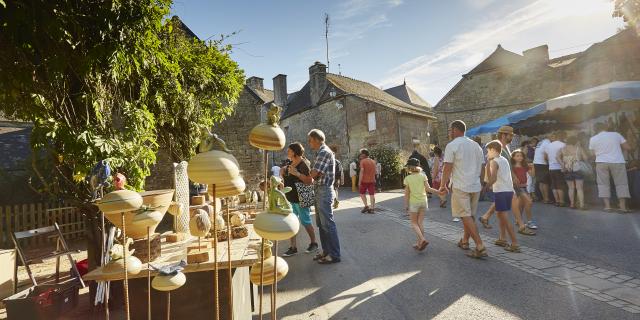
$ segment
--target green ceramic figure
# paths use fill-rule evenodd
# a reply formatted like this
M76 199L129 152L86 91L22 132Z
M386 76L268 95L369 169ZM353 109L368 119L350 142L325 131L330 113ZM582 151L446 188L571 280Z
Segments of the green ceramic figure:
M289 192L293 189L290 187L286 187L281 190L277 189L282 183L282 179L276 176L272 176L270 179L270 186L268 199L269 203L268 213L274 213L283 215L287 215L293 212L292 207L290 203L286 198L285 193Z

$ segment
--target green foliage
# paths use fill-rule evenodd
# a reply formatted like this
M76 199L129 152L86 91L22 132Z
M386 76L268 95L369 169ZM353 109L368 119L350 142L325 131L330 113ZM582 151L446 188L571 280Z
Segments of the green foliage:
M640 0L614 0L614 6L613 17L622 17L628 27L635 28L640 34Z
M0 7L0 41L3 45L0 53L0 83L4 84L0 96L0 109L7 117L29 121L35 125L32 136L34 188L60 198L82 202L88 199L90 193L87 184L81 180L99 160L108 159L113 171L125 173L129 185L138 190L142 189L160 144L168 146L175 160L188 160L199 139L201 130L221 120L232 111L231 107L242 87L243 73L228 55L229 48L219 42L203 43L175 30L173 20L164 20L169 11L171 0L52 1L40 0L8 1L6 8Z
M401 183L401 174L404 163L401 155L401 151L391 146L385 145L378 145L371 149L369 149L371 157L381 164L382 170L381 178L383 187L390 188L398 187Z

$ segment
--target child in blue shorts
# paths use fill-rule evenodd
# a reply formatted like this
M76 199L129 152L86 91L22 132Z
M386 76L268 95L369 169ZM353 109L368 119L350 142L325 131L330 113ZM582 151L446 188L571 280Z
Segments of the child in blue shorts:
M501 155L502 147L500 141L494 140L487 144L486 148L488 152L487 156L489 161L489 168L487 185L492 188L494 195L494 200L497 216L499 220L500 233L499 238L494 244L504 247L505 250L512 252L521 252L515 234L514 230L508 218L508 213L511 209L514 192L513 182L510 164L508 160ZM504 239L506 232L512 240L510 246L505 239Z

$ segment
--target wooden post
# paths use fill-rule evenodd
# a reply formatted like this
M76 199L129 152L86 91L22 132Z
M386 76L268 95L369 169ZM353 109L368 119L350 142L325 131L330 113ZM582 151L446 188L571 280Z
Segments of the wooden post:
M271 288L271 318L272 320L276 320L277 319L276 315L277 303L276 301L277 297L277 271L278 245L278 241L274 241L274 255L273 253L274 261L274 268L273 273L274 281Z
M170 292L172 291L167 291L167 320L170 320L171 316L170 318L170 302L171 294Z
M265 239L261 239L261 247L260 258L261 262L260 267L260 291L259 304L260 302L259 311L259 316L260 320L262 320L263 310L263 298L264 290L263 292L264 286L263 287L264 275L264 255Z
M150 275L151 277L150 266L151 255L150 244L150 226L147 226L147 250L148 255L147 262L147 283L148 295L147 299L148 307L148 320L151 320L151 280Z
M219 274L217 250L218 246L217 229L217 221L216 217L217 213L216 191L216 185L211 183L210 187L211 193L211 198L213 203L214 211L213 227L214 231L214 239L213 243L214 255L214 278L215 316L215 320L219 320L220 316L219 295Z
M227 220L227 244L228 274L228 278L229 284L228 288L229 306L229 312L230 316L229 319L233 319L233 291L232 280L233 272L232 274L231 251L231 229L230 210L231 198L227 198L227 208L226 212Z
M129 320L130 318L129 305L128 286L127 253L128 253L127 246L126 228L125 219L125 212L121 212L121 218L123 238L123 253L124 259L123 263L124 267L124 293L125 313L126 319Z

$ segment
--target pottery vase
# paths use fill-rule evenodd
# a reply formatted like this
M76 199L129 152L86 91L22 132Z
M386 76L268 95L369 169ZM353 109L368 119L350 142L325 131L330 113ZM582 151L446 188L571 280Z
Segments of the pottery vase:
M249 141L251 145L257 148L265 150L273 151L277 151L282 150L285 146L286 140L285 135L282 129L277 125L275 126L267 124L259 124L253 128L250 132L249 137Z
M282 280L287 274L289 269L288 265L286 261L280 257L272 256L264 260L263 278L262 285L270 285L274 283L274 265L277 258L277 281ZM259 261L252 265L250 273L250 281L256 285L261 285L260 280L261 262Z

